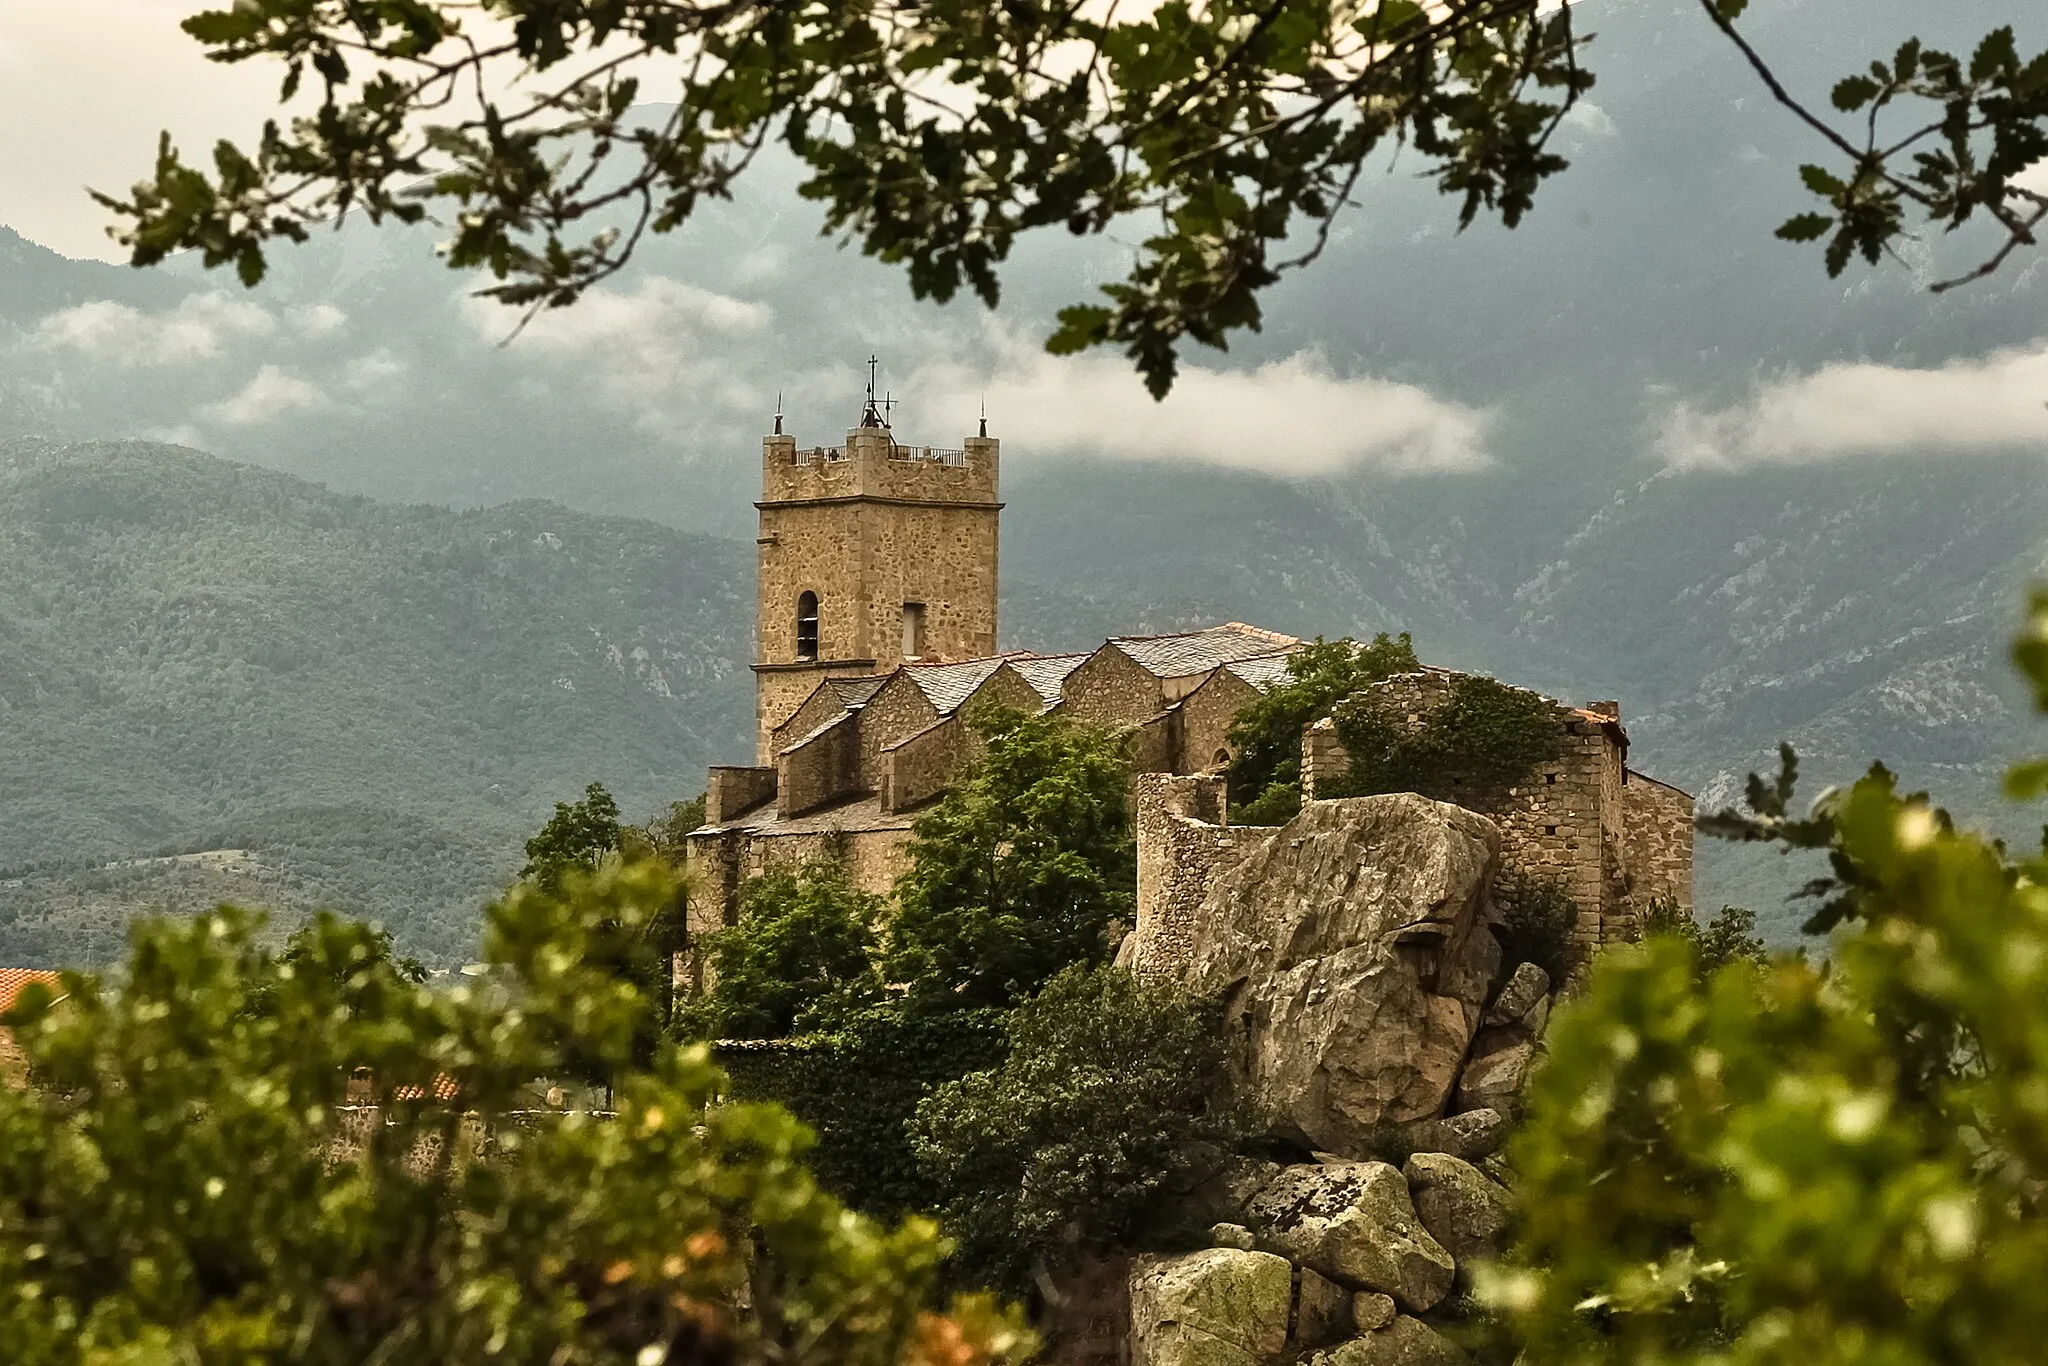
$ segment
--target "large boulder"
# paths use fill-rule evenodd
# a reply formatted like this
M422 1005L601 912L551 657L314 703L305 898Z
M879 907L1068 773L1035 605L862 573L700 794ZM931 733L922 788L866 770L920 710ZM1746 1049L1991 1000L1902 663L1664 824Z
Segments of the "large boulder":
M1440 1302L1452 1287L1456 1270L1454 1258L1424 1229L1413 1206L1406 1180L1396 1168L1382 1162L1362 1162L1337 1165L1309 1164L1287 1167L1251 1200L1245 1213L1262 1246L1351 1290L1375 1291L1392 1296L1405 1310L1423 1312Z
M1535 963L1524 962L1517 965L1512 975L1487 1011L1482 1023L1486 1025L1519 1025L1533 1034L1540 1034L1547 1019L1551 984L1548 974Z
M1418 1320L1404 1315L1396 1318L1387 1326L1310 1358L1311 1366L1466 1366L1469 1359L1461 1349Z
M1130 1366L1270 1366L1286 1351L1292 1294L1293 1270L1283 1258L1267 1253L1226 1248L1212 1248L1177 1256L1139 1258L1133 1265L1130 1292L1131 1309Z
M1510 1221L1511 1202L1509 1193L1472 1164L1444 1153L1418 1153L1409 1158L1403 1169L1419 1219L1426 1230L1458 1261L1461 1277L1469 1276L1469 1261L1498 1254Z
M1130 953L1135 968L1176 974L1198 993L1224 998L1238 1060L1254 1098L1287 1134L1314 1147L1356 1157L1369 1151L1375 1131L1444 1115L1499 964L1490 892L1499 851L1499 830L1484 816L1408 793L1309 803L1298 817L1216 876L1171 955L1140 938Z
M1510 1115L1519 1109L1522 1090L1539 1048L1537 1039L1519 1026L1496 1026L1481 1030L1459 1075L1451 1105L1459 1112L1487 1109Z
M1387 1130L1385 1146L1397 1147L1408 1152L1423 1151L1443 1152L1475 1162L1498 1153L1510 1133L1507 1121L1497 1109L1485 1108L1463 1112L1441 1119L1422 1120Z
M1353 1292L1305 1267L1298 1270L1293 1329L1289 1346L1296 1353L1326 1346L1345 1340L1354 1334Z

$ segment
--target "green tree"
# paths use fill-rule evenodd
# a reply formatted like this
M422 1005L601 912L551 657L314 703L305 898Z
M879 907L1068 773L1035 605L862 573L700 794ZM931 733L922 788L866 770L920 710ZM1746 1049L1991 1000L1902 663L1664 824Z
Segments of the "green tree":
M645 235L679 228L705 198L725 196L767 143L780 141L807 171L800 192L823 205L824 227L907 272L914 295L946 301L965 286L993 308L1003 265L1020 236L1046 227L1093 235L1146 223L1127 278L1062 311L1053 351L1113 344L1133 359L1155 396L1170 389L1183 340L1222 347L1233 331L1261 325L1260 292L1318 257L1339 213L1369 186L1368 160L1394 146L1420 156L1466 226L1485 210L1516 226L1543 180L1567 167L1549 140L1592 79L1570 7L1536 0L1240 0L1109 8L933 1L914 5L738 3L695 7L652 0L241 0L185 21L214 61L277 63L285 102L311 77L320 97L310 115L267 124L253 145L216 144L210 170L187 163L165 134L151 177L108 204L137 265L189 248L254 285L266 271L265 247L347 214L449 223L448 264L493 275L487 294L532 308L563 306L623 267ZM1836 273L1859 251L1873 262L1907 229L1908 207L1946 230L1989 217L2005 239L1983 270L2034 242L2048 204L2023 178L2048 152L2048 54L2022 60L2008 28L1990 34L1965 63L1910 42L1832 90L1833 110L1818 115L1786 89L1735 26L1748 0L1699 0L1704 13L1749 57L1773 95L1820 133L1846 168L1801 170L1830 211L1793 218L1779 234L1797 242L1831 235L1826 263ZM649 119L632 112L644 97L670 106Z
M1320 637L1288 658L1286 677L1234 719L1227 737L1232 757L1228 778L1233 822L1252 825L1286 823L1300 808L1302 731L1342 699L1390 676L1420 669L1408 632L1394 638L1382 632L1364 646L1349 638L1326 642Z
M917 1001L946 1008L1005 1005L1033 993L1067 964L1100 962L1109 954L1108 928L1134 912L1136 865L1127 807L1129 761L1117 737L1061 719L993 709L972 719L986 753L914 826L906 870L896 884L897 913L889 926L886 965L891 980L908 983Z
M714 974L713 989L683 1009L682 1026L689 1036L710 1039L766 1039L832 1026L849 1011L871 1003L879 994L879 983L871 961L886 903L849 885L836 865L819 862L797 871L776 871L751 880L741 894L738 923L707 936L703 946Z
M368 928L326 918L296 940L292 965L266 945L260 919L229 907L191 921L141 921L118 979L66 973L57 992L36 986L7 1018L33 1069L33 1088L0 1088L0 1335L11 1366L176 1362L437 1365L452 1361L635 1363L966 1363L1025 1345L987 1303L963 1303L949 1320L922 1311L945 1245L924 1220L887 1229L849 1215L804 1172L807 1132L774 1106L712 1103L724 1083L701 1049L663 1048L643 1070L633 1065L633 1032L646 1007L631 985L587 967L591 938L659 915L674 890L655 864L567 877L558 894L522 884L488 911L484 984L436 991L406 979ZM531 1081L556 1072L573 1051L607 1060L621 1078L616 1119L520 1115ZM351 1080L372 1079L374 1113L351 1109Z
M1708 974L1690 937L1668 934L1602 957L1583 998L1558 1013L1514 1149L1522 1227L1513 1254L1485 1289L1534 1361L1702 1363L2016 1362L2038 1358L2048 1310L2033 1287L2048 1252L2041 1193L2048 1188L2048 851L2015 859L1999 843L1960 828L1922 794L1904 794L1882 766L1798 814L1793 805L1796 765L1788 749L1777 779L1751 778L1747 813L1722 812L1702 824L1727 836L1826 854L1830 870L1806 889L1819 904L1808 931L1832 935L1825 963L1785 954L1761 964L1742 954ZM2048 705L2048 595L2036 595L2032 622L2014 652L2044 705ZM2028 764L2013 771L2016 791L2035 793L2048 766Z
M1063 1268L1084 1254L1130 1243L1145 1231L1167 1194L1198 1184L1203 1152L1214 1154L1242 1138L1246 1127L1232 1097L1217 1010L1172 984L1143 981L1116 967L1065 969L1008 1017L1009 1053L1001 1066L940 1086L917 1110L911 1137L919 1161L945 1194L944 1225L960 1242L962 1263L977 1278L1022 1289L1034 1271Z
M593 782L587 787L584 799L575 803L557 802L553 816L524 846L527 860L519 876L533 880L546 892L557 891L565 874L573 868L592 873L605 855L620 851L623 831L616 802L601 784Z
M1704 926L1673 899L1658 899L1651 904L1643 926L1645 934L1672 934L1687 940L1694 949L1696 970L1703 976L1710 976L1721 968L1739 960L1762 962L1768 957L1768 949L1763 940L1755 934L1755 914L1744 908L1725 904Z

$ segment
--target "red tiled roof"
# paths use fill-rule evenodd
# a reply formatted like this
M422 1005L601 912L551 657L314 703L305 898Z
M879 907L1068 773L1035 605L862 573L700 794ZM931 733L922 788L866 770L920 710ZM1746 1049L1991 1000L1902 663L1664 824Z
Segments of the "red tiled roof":
M60 978L55 971L12 968L0 968L0 1013L4 1013L14 1007L22 991L32 983L43 982L55 988Z

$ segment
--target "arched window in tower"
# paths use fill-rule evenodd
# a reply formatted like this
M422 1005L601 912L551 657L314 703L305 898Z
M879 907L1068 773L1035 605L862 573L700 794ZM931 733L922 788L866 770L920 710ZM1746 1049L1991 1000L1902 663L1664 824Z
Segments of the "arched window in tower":
M798 599L796 629L796 653L799 658L816 659L819 647L819 607L817 594L806 590Z

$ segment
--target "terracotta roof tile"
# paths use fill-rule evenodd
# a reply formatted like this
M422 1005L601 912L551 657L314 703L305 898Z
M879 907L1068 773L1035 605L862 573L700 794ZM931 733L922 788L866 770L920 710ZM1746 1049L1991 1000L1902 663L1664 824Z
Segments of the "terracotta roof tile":
M55 987L60 979L55 971L12 968L0 968L0 1013L4 1013L14 1007L22 991L32 983L43 982Z

